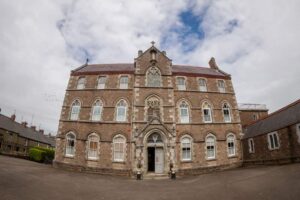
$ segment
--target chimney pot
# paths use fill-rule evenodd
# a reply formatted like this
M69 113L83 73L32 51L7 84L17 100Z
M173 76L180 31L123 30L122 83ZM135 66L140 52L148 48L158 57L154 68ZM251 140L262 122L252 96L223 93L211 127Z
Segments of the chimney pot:
M218 70L219 69L217 65L214 57L212 57L209 62L209 65L211 69L213 69Z
M142 55L143 51L141 50L138 51L138 56Z
M25 127L27 127L27 123L28 122L24 121L20 123Z
M44 134L44 130L43 129L39 129L39 133Z
M36 126L31 126L30 128L35 131L36 131Z
M12 115L11 116L11 120L14 121L15 121L16 117L16 115L14 114Z

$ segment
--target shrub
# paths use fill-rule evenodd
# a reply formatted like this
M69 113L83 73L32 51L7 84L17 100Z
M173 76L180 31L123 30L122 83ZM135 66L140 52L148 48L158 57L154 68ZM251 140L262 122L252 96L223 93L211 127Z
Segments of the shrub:
M39 162L51 163L54 158L54 150L41 147L32 147L34 148L30 148L29 153L29 158L32 160Z

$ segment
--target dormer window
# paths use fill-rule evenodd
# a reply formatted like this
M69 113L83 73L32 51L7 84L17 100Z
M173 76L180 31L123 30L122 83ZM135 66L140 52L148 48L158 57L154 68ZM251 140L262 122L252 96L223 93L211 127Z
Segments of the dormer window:
M77 89L84 89L85 88L85 84L86 80L85 77L80 77L78 80L77 85Z
M219 92L224 93L225 93L225 84L224 80L218 80L217 85L218 83L218 86Z
M121 76L120 79L120 89L128 89L128 76Z
M178 77L177 80L177 86L178 90L186 90L186 82L184 77Z
M105 76L101 76L98 78L98 82L97 89L105 89L106 77Z

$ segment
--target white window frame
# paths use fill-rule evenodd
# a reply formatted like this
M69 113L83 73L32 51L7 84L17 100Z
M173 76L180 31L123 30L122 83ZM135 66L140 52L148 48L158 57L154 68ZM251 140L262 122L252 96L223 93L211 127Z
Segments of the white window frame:
M116 162L123 162L125 161L126 147L126 138L122 135L118 135L113 138L113 161ZM117 141L120 137L123 141ZM120 155L117 155L118 154Z
M281 148L280 147L280 142L279 137L277 131L273 132L267 134L268 146L269 150L273 150ZM275 141L277 140L277 146L275 142Z
M70 115L69 119L72 120L79 120L79 118L81 107L81 102L77 99L73 101L71 105L70 114Z
M73 157L75 156L76 146L76 135L72 132L70 132L66 134L65 145L65 157ZM73 140L73 146L69 146L70 143L68 142L72 142ZM71 136L72 134L73 138L68 136Z
M191 137L186 135L181 138L181 161L192 161L192 145L193 141ZM188 143L187 141L188 139Z
M211 123L213 122L212 115L212 108L211 104L207 103L209 102L205 102L202 104L202 108L203 122L206 123ZM210 120L207 120L206 117L208 115L205 115L205 110L207 110L210 117ZM204 106L207 105L207 107Z
M232 121L231 116L231 112L230 105L228 103L224 103L222 106L222 110L224 122L226 123L230 123ZM225 111L229 111L227 112L229 113L225 115ZM227 118L226 116L227 115Z
M232 157L236 156L236 138L234 134L231 133L227 135L227 140L226 138L227 146L227 153L228 157ZM229 143L233 143L233 147L231 147L230 148Z
M216 159L216 137L214 135L210 134L206 137L205 141L206 157L207 160L211 160ZM213 156L209 156L209 152L208 147L210 147L213 146ZM212 141L208 141L210 140L212 139Z
M126 75L122 75L121 77L120 75L119 84L119 88L122 89L128 89L129 77ZM127 80L127 82L122 82L122 81L125 77Z
M185 91L186 89L186 78L184 77L176 77L176 81L177 89L181 91ZM179 84L179 80L183 80L183 84Z
M76 89L81 90L81 89L85 89L86 79L85 77L79 77L77 81L77 84Z
M180 123L190 123L190 119L189 106L187 102L185 101L181 101L181 103L179 105L179 113ZM187 115L185 116L181 115L183 114L182 111L185 110Z
M128 105L126 101L123 99L122 99L117 103L116 108L116 121L119 122L126 122L127 120L127 109ZM124 116L121 116L120 113L120 109L124 109ZM123 105L118 105L122 103L123 103L125 104Z
M152 66L147 70L146 75L146 86L149 87L161 87L162 85L162 78L161 73L158 67L154 66ZM150 76L153 75L154 70L156 71L159 77L157 81L157 82L154 83L156 84L151 84L154 82L152 81Z
M100 142L99 144L100 139L98 135L94 133L93 133L88 136L87 149L87 156L88 160L98 160L99 158L99 146ZM91 150L91 143L96 143L96 149Z
M94 121L101 121L103 109L103 104L101 100L97 99L94 103L92 107L91 114L91 120ZM99 114L96 115L96 113L95 115L96 109L100 109ZM95 105L97 104L99 103L99 105Z
M248 147L249 153L255 153L255 148L254 144L255 146L253 138L249 138L248 141L248 145L249 149Z
M198 81L199 87L199 91L203 92L207 92L207 80L204 78L199 78ZM201 81L203 81L204 85L201 85Z
M99 76L98 78L97 85L97 89L105 89L106 87L107 76ZM104 79L104 82L100 82L101 79Z
M225 80L221 79L218 79L217 82L218 89L220 93L225 93L226 91L226 89ZM223 85L218 84L222 82L224 87L221 86Z

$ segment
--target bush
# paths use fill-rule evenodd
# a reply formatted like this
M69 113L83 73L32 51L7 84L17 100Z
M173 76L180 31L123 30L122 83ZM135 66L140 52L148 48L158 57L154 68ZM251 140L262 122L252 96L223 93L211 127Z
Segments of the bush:
M55 152L54 150L41 147L32 147L34 148L30 148L29 153L29 158L34 161L39 162L51 163L54 158L54 154Z

